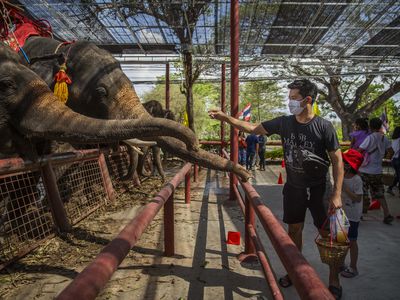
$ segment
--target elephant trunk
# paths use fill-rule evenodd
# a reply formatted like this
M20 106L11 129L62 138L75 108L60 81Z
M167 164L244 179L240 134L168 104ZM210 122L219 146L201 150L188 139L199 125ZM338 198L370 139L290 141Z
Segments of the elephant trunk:
M162 135L172 136L184 142L189 149L197 150L198 142L193 132L189 129L172 121L160 118L151 118L145 117L140 119L128 120L103 120L87 117L74 112L60 102L56 98L42 82L32 82L28 88L33 96L31 105L24 105L16 108L15 116L23 116L19 119L14 119L16 126L20 129L22 133L31 138L43 138L69 142L88 143L96 143L109 142L139 137L156 137Z
M182 159L194 163L204 167L228 172L232 172L239 176L242 181L246 181L252 177L250 173L242 166L219 156L200 149L196 152L192 151L186 149L184 144L180 141L172 138L166 137L159 137L155 139L160 147Z

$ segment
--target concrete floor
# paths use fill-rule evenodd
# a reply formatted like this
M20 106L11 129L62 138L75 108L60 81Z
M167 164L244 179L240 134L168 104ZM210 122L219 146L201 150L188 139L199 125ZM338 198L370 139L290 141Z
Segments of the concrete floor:
M400 219L395 219L392 225L387 225L382 222L383 214L381 210L369 211L360 224L358 241L359 247L359 258L358 262L359 276L349 279L341 277L341 283L343 287L343 295L342 299L347 300L360 299L364 300L391 299L400 299ZM267 206L271 209L278 219L282 220L283 213L282 202L282 185L272 184L277 183L279 172L283 172L281 166L268 166L266 172L255 171L255 177L253 184ZM312 223L312 216L307 213L303 235L304 243L303 255L316 270L323 282L328 283L328 267L320 262L319 254L314 242L317 233ZM280 277L286 273L267 237L263 234L264 245L277 276ZM385 194L392 215L400 216L400 198L396 189L395 196ZM298 299L295 287L281 289L286 299Z

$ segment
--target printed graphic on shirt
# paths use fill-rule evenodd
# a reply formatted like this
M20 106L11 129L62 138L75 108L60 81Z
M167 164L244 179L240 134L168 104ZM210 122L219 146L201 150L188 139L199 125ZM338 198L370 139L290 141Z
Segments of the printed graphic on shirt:
M309 150L310 152L315 153L315 141L308 140L306 135L298 132L298 137L296 137L295 133L291 133L288 137L283 136L282 138L286 167L291 170L298 173L304 173L302 166L302 159L303 161L301 149Z

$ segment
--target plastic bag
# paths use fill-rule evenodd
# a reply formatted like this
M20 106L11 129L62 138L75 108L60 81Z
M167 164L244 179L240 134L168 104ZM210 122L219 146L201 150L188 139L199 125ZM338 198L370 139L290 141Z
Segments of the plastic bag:
M348 230L350 226L349 220L348 219L343 209L340 208L335 210L335 213L330 216L330 231L332 240L334 240L340 243L343 243L347 241Z

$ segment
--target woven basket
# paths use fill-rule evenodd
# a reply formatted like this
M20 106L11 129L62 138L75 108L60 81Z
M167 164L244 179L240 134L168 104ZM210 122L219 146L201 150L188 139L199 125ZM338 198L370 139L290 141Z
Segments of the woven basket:
M322 263L324 263L330 266L335 266L339 267L344 265L345 258L347 254L349 247L349 242L344 243L340 243L333 241L332 244L329 238L321 238L321 237L315 240L317 245L320 255Z

